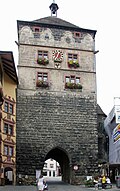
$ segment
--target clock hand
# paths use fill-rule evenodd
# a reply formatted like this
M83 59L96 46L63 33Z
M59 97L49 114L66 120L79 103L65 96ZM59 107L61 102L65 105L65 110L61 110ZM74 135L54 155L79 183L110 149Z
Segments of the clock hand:
M58 52L56 57L59 58L60 57L60 53Z

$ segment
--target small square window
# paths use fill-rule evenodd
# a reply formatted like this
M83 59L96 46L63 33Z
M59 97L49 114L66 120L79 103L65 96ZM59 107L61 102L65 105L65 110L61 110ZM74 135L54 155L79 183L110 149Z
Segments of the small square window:
M11 125L9 125L8 133L9 135L13 135L13 126Z
M14 105L10 104L9 113L12 114L13 114L13 106Z
M48 59L48 52L46 51L38 51L38 58L44 59Z
M80 32L76 32L75 31L74 36L77 38L81 37L81 33Z
M65 79L66 83L70 81L70 77L66 77Z
M8 146L6 145L4 145L4 155L8 155Z
M13 156L13 150L14 148L13 147L8 145L4 145L4 155L11 156Z
M52 164L50 164L50 168L53 168L55 166Z
M74 60L77 60L77 54L74 54L73 57Z
M72 60L73 57L72 54L68 54L68 59L71 60Z
M13 114L13 108L14 110L13 105L13 104L6 101L4 103L4 111L10 114Z
M36 32L40 32L40 28L39 27L35 27L34 30Z
M13 156L13 147L10 146L9 149L9 156Z
M7 114L9 110L9 106L8 102L5 102L4 105L4 109L6 113L7 111Z
M78 77L76 77L76 84L79 84L80 82L80 78Z
M75 77L73 76L71 76L71 83L75 83Z
M4 133L6 134L13 135L13 125L12 125L5 123L4 124Z

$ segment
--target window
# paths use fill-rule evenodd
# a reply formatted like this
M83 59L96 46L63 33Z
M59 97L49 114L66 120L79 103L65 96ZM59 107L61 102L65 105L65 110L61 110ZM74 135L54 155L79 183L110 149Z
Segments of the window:
M11 103L9 106L9 113L12 114L13 114L13 105Z
M46 73L38 73L37 78L36 86L39 87L44 87L45 88L49 86L48 79L48 74Z
M7 112L8 114L9 110L9 105L6 101L4 104L4 108L5 112Z
M46 73L38 73L38 80L45 81L49 80L48 79L48 74Z
M4 155L11 156L13 156L13 146L5 145L4 146Z
M74 32L74 36L77 38L81 37L81 33L79 32Z
M13 135L13 125L12 125L5 123L4 124L4 133L6 134Z
M80 77L72 76L66 76L65 79L65 88L74 89L82 89L82 86L80 82Z
M76 77L76 84L79 84L80 82L80 78L78 77Z
M39 27L35 27L34 30L36 32L40 32L40 28Z
M12 156L13 156L13 147L11 145L9 148L9 155Z
M7 155L8 155L8 146L4 145L4 154Z
M38 58L44 59L48 59L48 52L46 51L38 51Z
M75 62L78 58L77 54L68 54L68 60L75 60Z
M13 104L6 101L4 103L4 111L8 113L13 114Z
M34 38L40 38L40 27L33 27L33 30Z
M74 67L75 68L79 67L78 59L78 55L76 54L68 54L68 66L70 67Z
M38 51L38 56L37 63L40 64L44 64L44 65L49 63L48 56L48 52L46 51Z
M78 84L80 83L80 77L70 76L66 76L65 80L66 84L68 82Z
M53 168L55 166L52 164L50 164L50 168Z
M70 82L70 77L66 77L65 81L67 82L65 83Z

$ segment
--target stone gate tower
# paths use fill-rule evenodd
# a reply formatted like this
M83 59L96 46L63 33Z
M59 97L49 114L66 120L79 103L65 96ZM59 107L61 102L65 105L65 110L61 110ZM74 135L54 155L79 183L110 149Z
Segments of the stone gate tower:
M57 17L58 4L52 3L50 7L51 11L51 16L32 21L17 21L18 31L19 58L18 71L19 86L17 92L17 175L21 174L23 177L27 174L29 178L35 178L36 170L42 170L46 159L52 158L59 162L61 168L63 181L73 184L81 183L83 179L86 175L92 175L97 172L98 164L97 165L98 155L97 114L96 91L95 44L95 37L96 31L82 28L68 22Z

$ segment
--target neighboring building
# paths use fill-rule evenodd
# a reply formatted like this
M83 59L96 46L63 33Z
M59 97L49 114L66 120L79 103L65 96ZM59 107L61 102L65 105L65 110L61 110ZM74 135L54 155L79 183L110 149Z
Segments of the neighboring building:
M109 161L108 159L109 165L109 175L113 183L115 181L117 176L120 176L120 122L118 123L117 123L116 119L118 116L116 112L116 108L114 106L113 108L106 118L104 122L104 127L107 134L109 138ZM120 115L120 112L119 113ZM120 118L119 119L120 121Z
M43 175L47 177L55 177L60 176L60 166L58 162L52 159L48 159L47 161L46 159L43 169Z
M107 116L106 115L102 110L98 104L97 106L97 110L98 118L97 123L98 121L98 163L99 171L99 175L109 175L108 168L109 168L108 163L108 157L109 147L108 149L109 145L108 136L106 132L105 133L104 124L104 120L105 120Z
M97 104L96 81L96 62L95 55L98 51L95 51L95 40L96 30L84 29L59 18L57 18L57 4L52 3L50 7L51 11L51 16L32 21L17 21L18 33L19 59L18 71L19 85L17 91L17 175L23 178L27 175L29 180L31 178L35 179L36 170L43 170L43 167L46 160L51 158L55 160L60 164L62 177L63 181L73 184L81 184L86 176L94 176L94 174L98 173L98 142L97 119Z
M2 97L0 96L0 105L1 109L0 116L0 185L9 184L16 184L16 90L18 81L15 66L14 60L12 52L4 51L0 51L0 94L1 96L1 90L3 93Z

